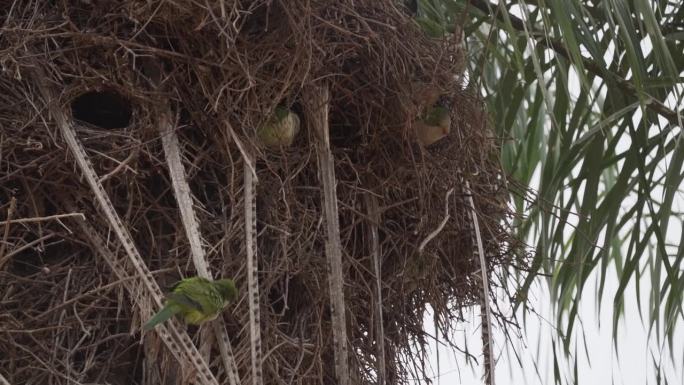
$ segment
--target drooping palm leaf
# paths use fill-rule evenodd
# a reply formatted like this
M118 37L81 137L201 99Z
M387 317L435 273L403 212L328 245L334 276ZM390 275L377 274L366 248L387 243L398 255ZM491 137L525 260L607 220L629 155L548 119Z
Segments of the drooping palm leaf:
M677 236L677 200L683 177L684 145L681 139L684 56L684 3L648 0L631 1L530 0L490 2L486 0L422 0L418 2L417 18L429 18L433 31L438 24L447 34L466 9L467 16L465 28L470 62L469 82L480 90L487 101L495 128L501 139L501 160L511 179L535 191L533 196L518 194L510 197L515 208L525 219L516 224L522 239L534 241L536 256L522 286L520 299L540 275L549 275L550 290L558 310L556 321L565 353L569 355L581 297L590 276L599 276L598 303L609 293L604 291L606 279L620 282L613 298L614 338L624 307L625 290L631 283L638 289L637 297L650 296L649 304L638 303L645 318L658 337L672 341L673 328L683 320L682 305L684 247ZM444 12L435 18L435 10Z

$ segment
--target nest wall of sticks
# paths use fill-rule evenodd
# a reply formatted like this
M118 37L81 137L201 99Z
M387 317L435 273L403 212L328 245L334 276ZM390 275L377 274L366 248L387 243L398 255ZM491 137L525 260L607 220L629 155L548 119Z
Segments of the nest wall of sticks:
M464 307L481 303L483 288L478 245L483 254L485 277L513 263L504 180L498 161L498 150L481 101L463 85L464 56L461 38L429 39L394 1L365 0L215 1L58 0L54 1L0 1L0 132L0 374L11 384L115 384L395 384L426 376L425 309L433 308L443 343L451 344L453 325ZM165 290L178 279L195 275L234 278L241 294L218 319L198 327L172 320L142 334L141 327L163 303ZM258 132L279 122L297 126L284 141L264 139ZM425 115L435 109L448 112L433 125ZM431 126L443 129L438 137L423 136Z

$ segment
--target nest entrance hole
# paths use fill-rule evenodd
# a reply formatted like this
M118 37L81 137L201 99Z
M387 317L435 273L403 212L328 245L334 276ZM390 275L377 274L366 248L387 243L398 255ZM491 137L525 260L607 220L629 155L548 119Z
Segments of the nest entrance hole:
M103 91L91 91L80 95L72 100L71 105L72 113L74 118L81 121L106 129L118 129L127 127L130 123L132 116L132 108L129 99L118 93L112 90L105 90Z

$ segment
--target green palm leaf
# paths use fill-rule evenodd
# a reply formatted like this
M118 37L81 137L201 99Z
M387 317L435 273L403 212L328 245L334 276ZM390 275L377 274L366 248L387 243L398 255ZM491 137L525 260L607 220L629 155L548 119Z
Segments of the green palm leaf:
M615 339L624 309L627 288L634 284L640 312L658 340L672 344L673 329L684 319L682 308L684 246L677 201L683 180L684 143L681 139L684 59L683 2L646 0L622 1L538 0L490 2L486 0L420 0L418 16L430 20L431 25L445 25L467 11L466 25L470 82L478 86L487 101L496 130L501 139L501 160L511 179L531 189L533 198L513 194L510 201L521 216L515 224L521 239L532 241L536 254L529 273L513 273L512 279L522 280L521 295L543 276L547 276L557 313L556 324L562 345L554 345L554 359L559 366L561 346L566 355L575 356L578 306L583 295L595 295L599 304L612 295ZM564 372L555 366L556 382L572 381L572 369ZM599 280L597 293L584 293L589 278L596 275ZM619 286L613 294L605 290L606 280L616 280ZM643 296L649 296L648 304L640 301Z

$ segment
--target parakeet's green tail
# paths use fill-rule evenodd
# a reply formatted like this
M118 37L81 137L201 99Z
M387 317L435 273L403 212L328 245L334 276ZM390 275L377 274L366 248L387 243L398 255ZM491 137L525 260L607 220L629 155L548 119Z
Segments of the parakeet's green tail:
M167 305L157 313L143 326L143 330L145 331L153 329L156 325L161 323L167 320L173 316L180 311L179 307Z

